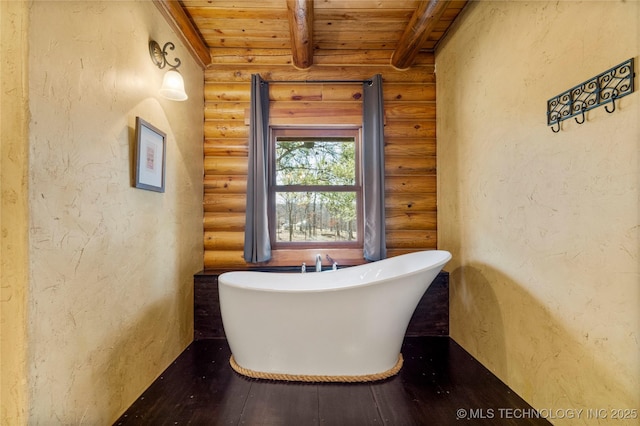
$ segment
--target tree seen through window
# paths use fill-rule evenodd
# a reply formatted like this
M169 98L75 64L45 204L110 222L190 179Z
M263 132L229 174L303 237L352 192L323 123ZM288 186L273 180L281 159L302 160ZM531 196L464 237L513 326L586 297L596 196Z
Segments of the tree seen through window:
M274 142L272 183L274 239L276 243L340 244L359 243L358 220L360 185L358 174L358 149L356 136L295 136L277 135ZM351 129L347 134L355 132Z

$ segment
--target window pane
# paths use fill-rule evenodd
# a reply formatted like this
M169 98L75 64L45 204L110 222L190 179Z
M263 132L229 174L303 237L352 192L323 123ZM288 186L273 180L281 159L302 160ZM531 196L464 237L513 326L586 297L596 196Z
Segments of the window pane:
M332 138L328 137L277 137L276 142L276 185L355 185L355 141L353 137Z
M356 192L277 192L276 197L276 240L282 242L351 242L357 239L356 230Z

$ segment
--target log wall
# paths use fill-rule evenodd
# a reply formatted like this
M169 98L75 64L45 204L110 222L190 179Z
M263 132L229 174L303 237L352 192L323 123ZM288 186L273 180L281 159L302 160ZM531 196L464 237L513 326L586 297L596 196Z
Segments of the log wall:
M246 116L249 109L251 74L257 73L269 81L366 79L377 73L382 74L385 109L385 143L386 235L389 256L436 247L436 102L433 54L421 54L413 67L405 71L396 70L388 64L388 58L369 57L367 66L345 66L349 59L335 54L336 62L321 58L310 69L298 70L291 65L291 57L274 50L238 50L234 54L224 57L213 55L216 63L205 73L204 177L204 265L206 270L241 269L249 266L243 259L244 227L246 202L248 146L247 142L249 126ZM270 85L271 124L361 124L361 84L325 84L280 83ZM269 265L298 265L310 261L318 250L281 250L275 252ZM361 250L332 250L326 251L342 265L363 263ZM354 55L352 63L361 63Z

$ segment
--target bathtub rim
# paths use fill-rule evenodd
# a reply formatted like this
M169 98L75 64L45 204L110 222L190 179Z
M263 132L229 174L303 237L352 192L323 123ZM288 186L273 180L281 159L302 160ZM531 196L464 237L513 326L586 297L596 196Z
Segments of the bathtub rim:
M244 270L225 272L219 275L218 280L219 286L226 286L250 291L292 293L302 293L338 291L381 284L396 279L400 276L411 276L435 269L439 271L451 260L452 256L450 252L445 250L422 250L359 265L319 272L312 272L304 274L293 272L271 272ZM381 278L376 278L358 281L353 279L360 271L365 272L370 271L374 268L380 268L382 264L397 262L403 257L405 261L410 257L420 257L436 255L435 261L407 272L403 272ZM334 280L328 279L332 276L345 276L346 284L336 285ZM270 276L270 286L265 285L264 280ZM300 278L307 280L306 284L300 284Z

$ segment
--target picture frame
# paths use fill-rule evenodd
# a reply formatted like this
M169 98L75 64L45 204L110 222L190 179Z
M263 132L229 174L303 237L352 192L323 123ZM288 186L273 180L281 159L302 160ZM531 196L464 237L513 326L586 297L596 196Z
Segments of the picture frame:
M140 117L136 117L136 154L135 177L135 188L164 193L165 189L166 151L166 134Z

